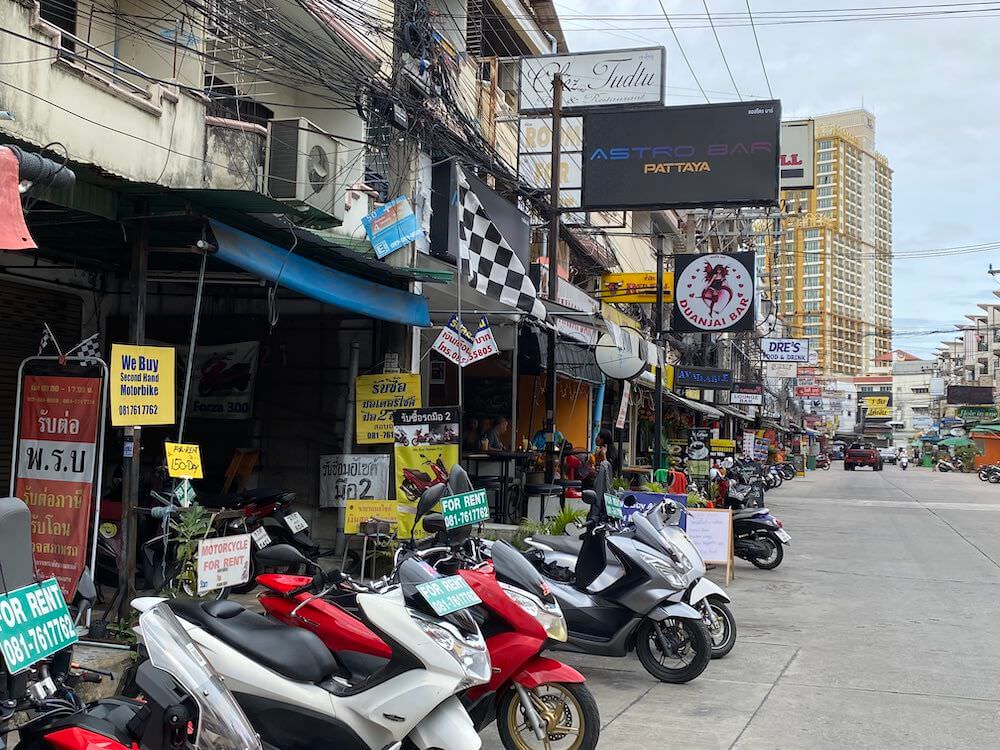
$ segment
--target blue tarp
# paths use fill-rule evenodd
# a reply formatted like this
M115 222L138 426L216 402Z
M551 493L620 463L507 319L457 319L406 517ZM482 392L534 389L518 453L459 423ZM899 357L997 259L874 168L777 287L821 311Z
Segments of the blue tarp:
M431 325L428 303L425 297L354 276L295 255L288 250L215 220L209 222L216 239L217 249L215 257L260 277L317 300L347 311L368 317L408 325L426 327Z

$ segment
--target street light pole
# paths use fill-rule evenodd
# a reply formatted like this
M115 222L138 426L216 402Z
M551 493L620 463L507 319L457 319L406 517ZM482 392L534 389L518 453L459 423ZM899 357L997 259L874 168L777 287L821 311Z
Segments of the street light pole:
M548 299L552 302L558 301L558 266L557 255L560 230L561 142L561 118L563 81L560 73L554 73L552 82L553 88L551 132L550 216L547 247L548 255ZM555 404L557 383L556 368L556 341L557 333L554 326L550 323L547 340L546 421L546 444L545 481L550 484L555 480Z

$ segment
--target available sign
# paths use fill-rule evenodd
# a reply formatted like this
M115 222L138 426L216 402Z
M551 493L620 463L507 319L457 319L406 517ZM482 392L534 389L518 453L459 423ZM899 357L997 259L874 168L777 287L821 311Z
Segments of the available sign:
M392 443L394 440L393 413L396 409L420 407L421 403L420 378L419 374L394 374L358 375L355 386L356 440L358 444Z
M809 362L809 339L761 338L760 343L761 349L764 360L770 362L778 361L785 362Z
M656 304L656 273L612 273L601 276L600 291L599 295L602 302L613 303L627 303ZM674 299L674 272L664 272L662 286L664 303L672 303Z
M41 575L55 577L67 598L72 598L89 555L90 537L88 533L101 459L99 447L103 439L104 378L23 374L20 385L20 402L10 493L24 501L31 511L31 538L36 568ZM80 368L74 363L58 371L98 372L94 366ZM22 369L35 366L29 358ZM102 363L99 372L106 372Z
M165 449L168 473L169 477L188 479L203 479L203 473L199 446L195 444L186 444L165 442Z
M125 427L174 423L175 402L174 383L174 349L170 347L136 346L112 343L110 392L112 425Z
M764 391L763 383L735 382L730 395L730 404L757 405L763 405Z
M461 576L455 575L417 584L416 588L437 615L442 616L481 603L481 599Z
M401 196L378 208L368 215L362 218L363 225L377 257L381 259L421 237L423 232L406 196Z
M485 488L471 491L441 498L442 515L447 529L476 524L489 519L489 509L488 498Z
M674 369L674 387L679 388L714 389L729 390L733 387L732 371L723 369L691 367L676 365Z
M475 334L461 323L457 314L452 316L431 347L454 364L463 367L499 353L499 348L486 316L480 316Z
M389 479L389 456L385 454L331 454L320 456L320 480L319 501L320 507L330 508L335 507L344 508L351 500L383 500L388 497ZM391 517L395 517L394 510Z
M754 323L754 278L754 252L740 252L731 254L680 254L674 256L675 300L672 317L672 330L691 332L752 330Z
M196 573L197 573L197 593L201 595L212 590L239 585L249 581L251 540L250 533L230 536L202 539L198 545Z
M778 199L780 100L746 102L588 113L584 117L583 190L582 206L587 209L668 209L725 206L777 206Z
M666 76L665 65L665 51L663 47L643 48L520 58L518 106L520 113L552 111L553 75L560 72L565 88L562 94L562 106L566 110L641 104L660 105L664 102Z
M54 578L33 584L0 595L0 648L6 668L12 674L16 674L74 643L78 640L77 630L70 616L58 582Z

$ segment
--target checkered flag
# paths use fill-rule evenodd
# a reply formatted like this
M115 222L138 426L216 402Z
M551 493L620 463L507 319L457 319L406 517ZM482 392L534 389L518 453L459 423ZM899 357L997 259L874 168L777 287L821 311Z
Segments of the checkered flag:
M54 347L57 353L62 357L62 353L55 337L47 323L43 324L43 332L41 337L37 356L41 356L50 345Z
M459 233L460 260L468 263L469 282L481 293L505 304L522 310L541 320L545 320L546 312L544 306L538 298L536 289L521 262L490 218L466 179L462 167L458 167Z
M99 334L95 333L82 341L70 350L66 356L73 355L85 359L101 359L101 351L99 338Z

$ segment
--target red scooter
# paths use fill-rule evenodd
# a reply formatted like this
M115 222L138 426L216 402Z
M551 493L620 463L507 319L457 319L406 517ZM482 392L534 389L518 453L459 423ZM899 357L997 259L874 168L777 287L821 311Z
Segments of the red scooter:
M547 643L566 639L566 624L559 607L538 572L512 547L505 542L477 543L468 538L469 527L451 532L464 532L465 540L450 539L448 545L420 549L415 553L426 559L438 558L436 566L441 572L453 572L460 562L471 566L457 571L483 602L472 610L487 640L494 676L488 684L469 689L461 697L479 732L496 719L503 746L511 750L551 747L551 742L570 741L558 746L573 750L590 750L597 746L600 729L599 711L582 675L563 663L540 656ZM314 581L306 577L264 574L257 581L269 590L258 597L266 612L280 621L315 632L334 654L349 679L363 679L391 656L391 649L351 613L331 600L331 593L346 607L351 607L356 591L349 578L342 579L336 590L330 588L310 596ZM273 565L289 564L293 550L280 545L260 552ZM436 514L424 518L424 528L441 538L446 535L443 518ZM482 559L481 550L492 555L492 560ZM470 556L457 550L473 550Z

